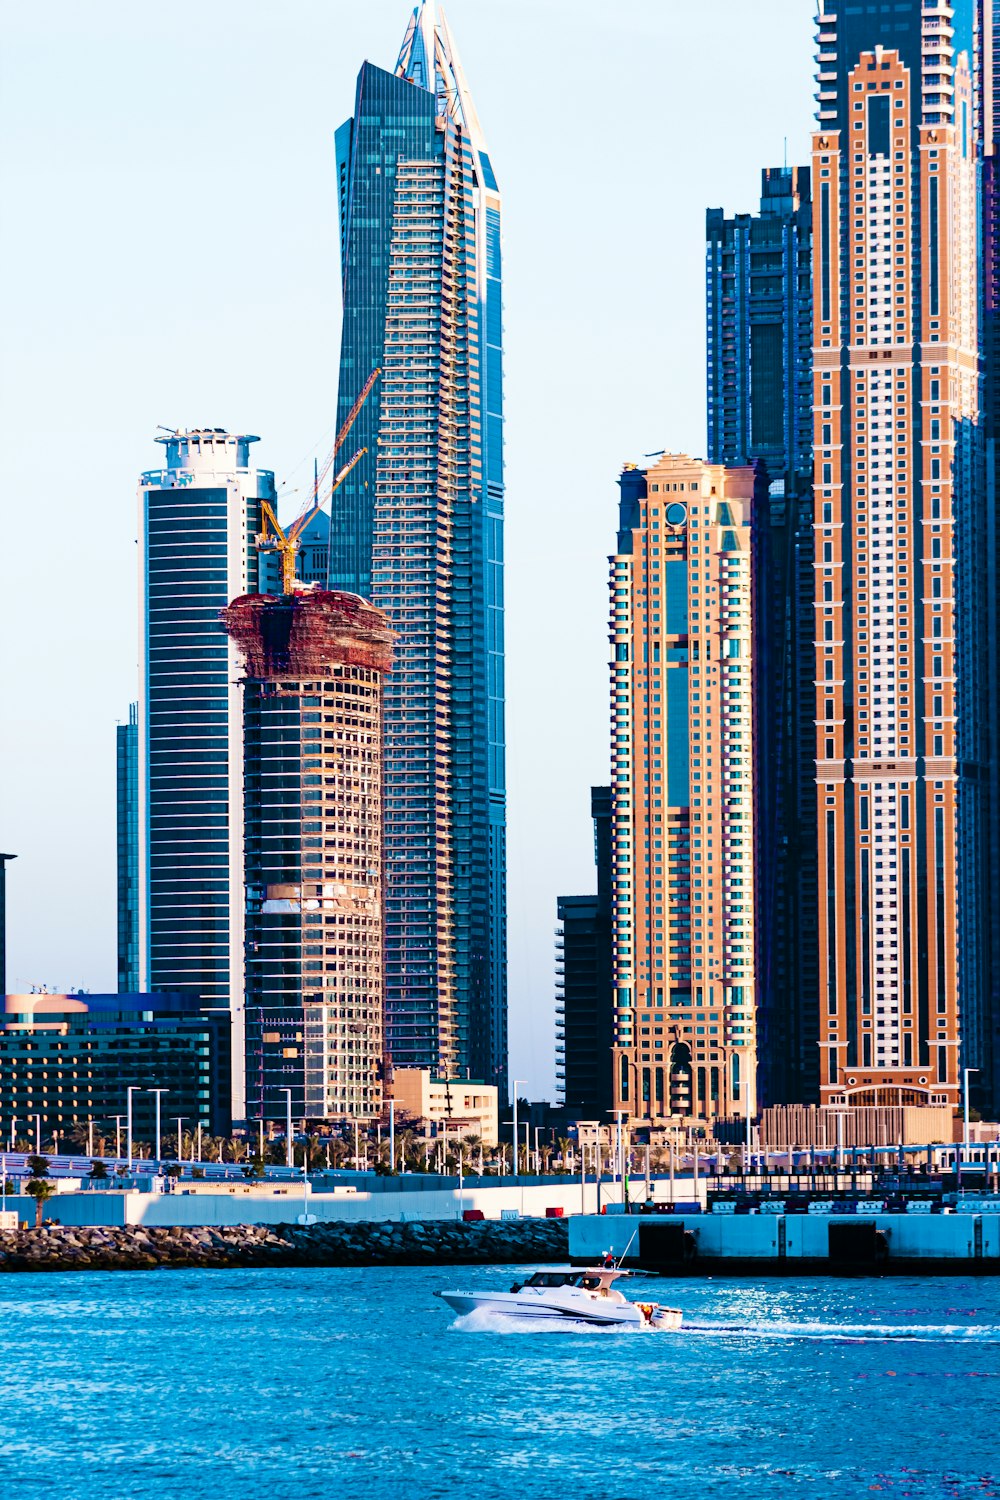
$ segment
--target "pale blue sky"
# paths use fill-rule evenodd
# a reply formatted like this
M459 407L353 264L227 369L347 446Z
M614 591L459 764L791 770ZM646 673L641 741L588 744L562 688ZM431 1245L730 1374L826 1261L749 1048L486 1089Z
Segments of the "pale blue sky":
M361 60L392 67L410 9L403 0L176 0L3 2L0 44L0 283L3 327L0 408L5 553L1 845L20 854L9 875L9 985L115 989L114 727L137 692L136 476L158 462L155 424L224 426L261 435L257 460L294 484L334 427L339 317L333 131L350 112ZM510 993L513 1072L536 1098L553 1092L553 935L556 895L594 889L588 787L608 779L606 569L616 527L616 478L623 461L663 447L701 453L704 446L704 208L754 209L761 166L806 159L812 107L812 0L453 0L447 8L504 196L505 254Z

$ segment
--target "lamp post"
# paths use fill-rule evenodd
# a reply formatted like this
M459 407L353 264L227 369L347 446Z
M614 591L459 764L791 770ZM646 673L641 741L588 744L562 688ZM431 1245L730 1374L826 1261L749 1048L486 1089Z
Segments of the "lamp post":
M513 1107L513 1175L516 1182L518 1175L518 1100L517 1091L519 1084L526 1084L527 1080L520 1080L514 1079L512 1087Z
M963 1141L962 1158L967 1161L969 1155L970 1145L969 1088L969 1074L979 1072L979 1068L965 1067L963 1071ZM961 1191L962 1182L961 1173L962 1163L960 1160L958 1175L958 1186Z
M183 1145L182 1122L188 1117L175 1117L177 1128L177 1160L179 1165L183 1160Z
M145 1090L155 1096L155 1157L158 1167L160 1162L161 1148L161 1096L169 1090L162 1088Z
M132 1166L133 1140L133 1125L132 1094L142 1090L137 1086L127 1086L127 1120L126 1124L127 1138L127 1164L130 1173Z
M394 1114L395 1102L393 1098L388 1101L389 1107L389 1117L390 1145L389 1154L390 1158L389 1167L391 1175L395 1173L395 1157L394 1153L395 1143L395 1123Z
M121 1160L121 1126L123 1117L119 1115L114 1116L116 1127L116 1160Z
M35 1114L36 1134L36 1155L41 1155L41 1118L39 1114Z
M292 1122L292 1089L288 1087L283 1087L278 1090L286 1095L286 1165L291 1168L294 1164L293 1151Z

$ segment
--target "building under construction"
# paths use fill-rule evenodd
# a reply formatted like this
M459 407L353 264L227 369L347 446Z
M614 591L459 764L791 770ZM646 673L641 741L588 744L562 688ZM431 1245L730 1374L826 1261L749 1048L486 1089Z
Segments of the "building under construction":
M248 1119L283 1117L289 1088L295 1117L341 1121L377 1118L382 1104L383 1005L382 916L382 681L391 666L393 636L384 614L355 595L302 588L283 596L246 595L221 612L223 626L240 651L244 665L244 811L246 911L246 1093Z

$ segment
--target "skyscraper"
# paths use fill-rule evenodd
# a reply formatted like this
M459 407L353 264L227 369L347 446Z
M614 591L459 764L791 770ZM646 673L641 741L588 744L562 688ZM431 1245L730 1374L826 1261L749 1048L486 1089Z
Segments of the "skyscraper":
M238 653L219 628L219 612L232 599L257 588L261 499L275 500L272 474L249 465L250 436L233 436L220 429L194 429L157 439L166 447L166 468L143 474L139 487L141 552L141 676L138 721L139 797L139 971L142 990L188 991L232 1013L232 1115L239 1120L245 1114L243 1070L244 914L243 863L243 721Z
M613 1106L611 1036L613 1004L612 953L612 862L611 853L613 826L611 787L593 787L590 792L598 891L592 896L565 896L558 898L557 975L557 1079L566 1109L578 1118L604 1119Z
M812 487L812 217L808 168L764 169L759 214L725 217L721 209L709 209L706 220L708 455L710 462L737 465L764 464L769 482L767 517L758 517L758 640L760 647L758 739L761 747L757 800L758 843L760 848L758 1042L760 1098L765 1104L818 1098L819 1053L815 769L814 597Z
M383 1018L382 909L382 683L391 663L392 635L383 614L355 596L305 589L280 598L257 594L239 598L221 613L224 627L240 651L244 672L244 828L246 907L246 1091L248 1119L283 1118L287 1086L295 1118L367 1122L381 1114Z
M810 475L812 448L811 319L811 210L809 169L788 167L762 170L759 214L726 217L721 209L708 209L706 220L708 450L711 462L738 465L764 460L771 480L781 479L799 486Z
M383 372L353 431L367 453L333 497L329 587L361 594L386 612L398 637L396 668L385 689L386 1048L399 1066L429 1067L447 1078L466 1074L506 1088L505 820L502 533L503 505L500 196L475 110L447 24L424 0L413 13L393 72L364 63L358 78L355 114L337 133L343 291L339 418L343 422L373 369Z
M1000 8L988 0L980 0L979 31L977 49L981 146L981 212L980 345L984 375L982 395L981 428L985 462L983 507L985 535L981 563L986 570L985 605L981 619L982 660L985 664L986 708L990 746L990 766L987 792L989 810L988 877L984 882L983 941L988 956L989 974L983 988L985 998L980 1074L973 1076L974 1094L986 1118L996 1118L1000 1108L1000 926L994 893L1000 893L1000 582L1000 539L997 528L1000 450L1000 97Z
M138 823L139 772L138 763L138 703L130 704L128 722L116 727L116 806L118 920L117 924L118 988L119 993L135 993L138 988L139 960L138 952L139 904L138 856L139 852Z
M679 1117L705 1122L756 1106L757 897L754 734L756 689L754 511L765 502L752 469L714 466L682 455L665 455L644 471L629 465L622 474L618 544L611 566L614 985L614 1104L640 1123Z
M818 18L818 126L813 139L817 757L820 906L821 1099L832 1104L958 1103L961 1066L978 1066L984 1040L987 957L983 831L987 755L981 622L986 553L978 451L976 122L981 115L973 83L975 0L895 3L891 10L821 0Z

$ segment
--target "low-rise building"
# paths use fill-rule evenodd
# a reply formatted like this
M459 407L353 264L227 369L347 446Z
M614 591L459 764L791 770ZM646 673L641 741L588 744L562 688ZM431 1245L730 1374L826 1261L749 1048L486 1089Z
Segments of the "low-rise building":
M37 1122L43 1137L93 1123L96 1131L114 1130L116 1116L125 1119L131 1086L134 1140L152 1141L155 1117L154 1089L161 1089L161 1119L164 1132L181 1116L185 1132L201 1127L211 1134L229 1134L230 1019L228 1009L206 1010L196 995L174 993L76 994L31 993L5 996L0 1021L0 1131L33 1136Z
M392 1081L387 1088L388 1097L393 1099L397 1109L423 1124L463 1135L478 1135L486 1147L498 1144L498 1091L496 1086L474 1081L433 1078L429 1069L397 1068L393 1070Z

